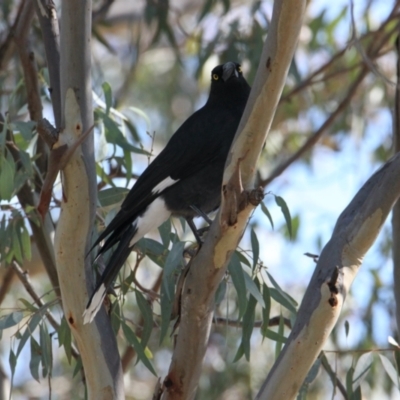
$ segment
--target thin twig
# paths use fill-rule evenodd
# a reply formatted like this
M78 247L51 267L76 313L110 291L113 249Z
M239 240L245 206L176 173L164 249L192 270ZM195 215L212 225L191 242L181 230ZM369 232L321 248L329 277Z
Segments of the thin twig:
M264 180L261 180L260 185L265 187L286 170L291 164L297 160L306 152L314 146L326 131L334 122L339 115L348 107L357 89L369 71L369 67L364 63L357 77L353 82L344 99L339 104L336 109L328 118L317 131L315 131L295 153L286 160L277 166L272 172L269 177ZM397 29L399 24L397 24L387 33L386 33L380 41L374 39L369 48L367 54L372 55L377 54L383 46L390 38Z
M261 186L265 187L284 172L291 164L297 160L306 152L314 146L329 127L333 124L336 119L349 105L357 89L369 71L367 67L364 66L351 86L343 100L339 104L336 109L328 118L317 131L315 131L297 151L285 161L278 165L266 179L259 181Z
M28 272L23 270L17 262L13 261L11 264L12 269L14 270L21 282L24 286L28 293L39 307L43 307L45 304L40 297L35 291L32 285L31 285ZM46 316L49 322L55 330L58 330L60 326L59 324L52 315L49 311L46 311Z
M351 41L354 46L362 58L364 62L374 74L378 76L382 79L387 83L396 87L396 83L392 81L381 73L377 67L374 64L370 55L365 52L361 44L360 40L357 36L357 31L354 13L354 4L353 0L350 0L350 11L352 30L352 39ZM399 0L398 0L393 8L391 13L389 17L395 16L395 11L400 4Z
M322 82L319 80L314 79L323 73L327 70L339 59L345 54L349 46L347 45L342 49L335 54L324 64L311 74L295 87L287 93L281 97L280 103L290 101L291 97L296 94L308 87L316 83ZM392 20L399 16L395 13L396 7L393 7L392 11L384 22L380 26L376 31L369 31L359 38L359 42L369 39L374 36L380 35ZM368 59L379 57L383 54L379 53L373 56L370 54ZM329 78L326 75L323 80L325 81ZM362 63L364 65L364 59Z
M213 319L213 323L217 325L223 325L233 327L242 327L243 325L242 321L235 320L233 319L229 319L222 317L214 317ZM269 320L268 327L271 327L278 326L280 322L281 317L279 316L275 316L277 317L274 317ZM286 318L283 318L284 324L284 325L290 329L292 328L290 319ZM259 320L253 323L253 327L255 328L259 328L263 325L263 321Z
M133 278L133 282L140 290L148 295L152 300L153 301L154 299L159 297L159 296L157 292L159 288L157 285L158 279L155 284L157 291L154 291L153 288L154 286L150 289L145 288L137 279L136 277L136 273L140 263L145 257L140 255L138 252L136 262L132 272Z
M11 265L11 267L18 277L25 288L36 304L36 305L42 308L45 304L40 297L35 291L32 285L31 285L28 272L23 270L18 263L14 260ZM48 309L45 313L47 319L53 328L58 332L60 326ZM79 356L78 352L73 344L71 344L71 354L76 360Z

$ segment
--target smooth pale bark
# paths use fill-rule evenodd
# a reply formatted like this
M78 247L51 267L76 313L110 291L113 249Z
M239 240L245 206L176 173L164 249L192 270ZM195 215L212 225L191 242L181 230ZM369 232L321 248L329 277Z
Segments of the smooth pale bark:
M392 221L392 238L393 244L392 246L393 262L394 293L396 305L396 319L398 332L400 332L400 202L397 202L393 208ZM394 130L393 134L394 152L396 153L400 151L400 73L400 40L397 40L396 44L397 48L397 84L393 119L394 123L393 126Z
M71 329L81 355L85 373L89 399L98 400L123 399L123 377L116 340L108 317L103 309L92 324L83 325L82 315L88 299L88 293L93 289L93 275L89 256L85 257L90 247L92 229L95 215L96 183L94 156L93 134L90 134L83 144L76 149L62 173L63 197L55 238L55 255L65 316ZM60 66L62 110L64 111L62 122L63 129L53 149L63 146L71 147L83 133L93 125L93 118L90 71L91 49L91 2L80 0L66 0L62 2L61 23L61 59Z
M193 260L183 287L181 301L181 319L170 369L160 393L156 394L164 399L181 399L188 400L194 398L200 376L202 363L207 346L213 313L215 292L224 275L231 256L241 238L249 217L255 206L260 200L260 191L252 190L257 161L271 124L286 78L289 67L296 47L305 9L306 1L294 0L275 1L272 20L251 94L228 159L223 181L222 202L220 211L211 227L206 240L199 253Z
M295 324L286 344L256 398L267 400L295 399L300 388L309 370L318 356L338 319L346 296L362 262L364 256L375 240L384 222L400 194L400 154L397 154L370 178L359 191L348 206L339 217L330 240L323 249L315 270L300 307Z

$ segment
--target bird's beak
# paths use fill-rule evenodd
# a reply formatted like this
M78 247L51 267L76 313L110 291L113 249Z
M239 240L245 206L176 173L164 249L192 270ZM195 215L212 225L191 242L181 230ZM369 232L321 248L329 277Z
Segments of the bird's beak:
M236 77L238 77L238 73L236 69L236 65L232 62L228 62L223 65L223 71L222 78L225 83L234 73Z

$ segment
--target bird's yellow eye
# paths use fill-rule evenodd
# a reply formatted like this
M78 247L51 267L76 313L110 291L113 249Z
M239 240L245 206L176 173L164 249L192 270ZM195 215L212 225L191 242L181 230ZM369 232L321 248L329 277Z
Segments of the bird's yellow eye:
M239 73L242 73L242 69L240 65L239 67L238 65L237 70Z
M218 80L219 78L218 74L213 74L213 76L212 76L214 80Z

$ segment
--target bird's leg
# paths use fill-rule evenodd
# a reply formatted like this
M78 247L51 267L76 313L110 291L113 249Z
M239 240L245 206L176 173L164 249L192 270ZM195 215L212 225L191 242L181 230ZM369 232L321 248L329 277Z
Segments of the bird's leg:
M197 215L202 217L210 226L212 222L212 220L208 217L209 216L202 211L202 210L197 207L193 205L191 205L190 208L197 213Z
M193 233L195 237L198 243L200 247L203 243L199 234L197 228L194 223L193 220L194 219L190 217L186 217L186 220Z

